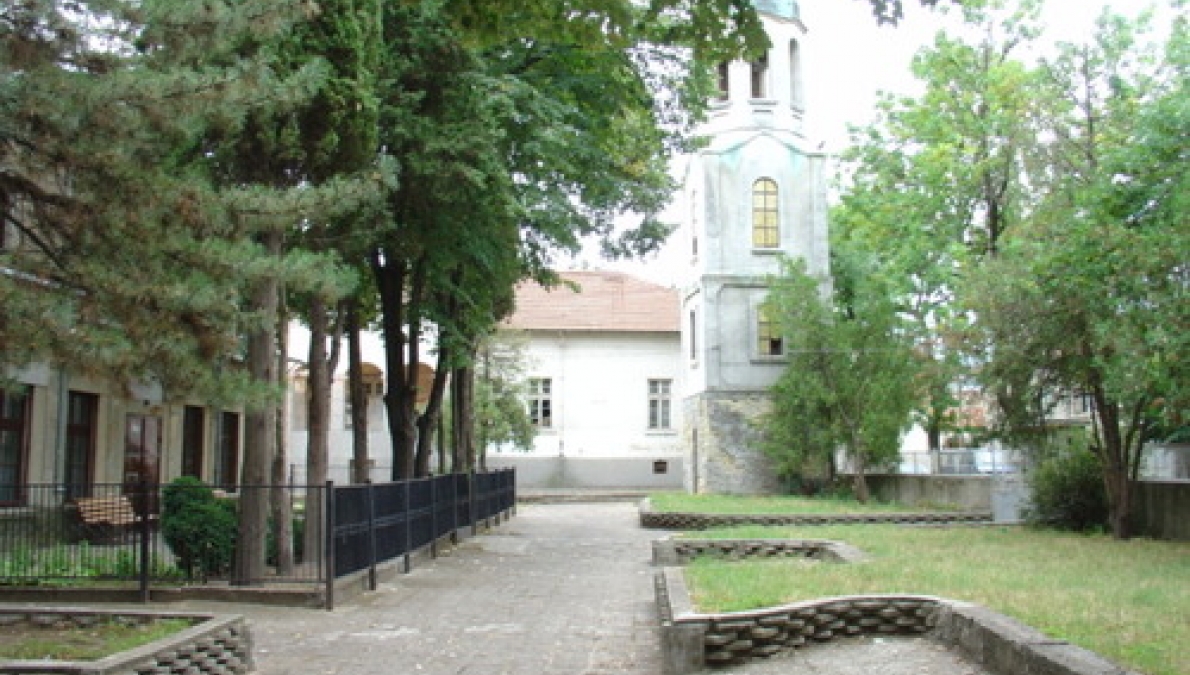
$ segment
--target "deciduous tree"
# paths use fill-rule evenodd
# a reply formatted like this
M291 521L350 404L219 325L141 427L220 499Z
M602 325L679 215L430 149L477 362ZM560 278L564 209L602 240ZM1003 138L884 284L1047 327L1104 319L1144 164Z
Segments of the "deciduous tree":
M916 364L912 345L888 288L859 253L837 249L833 266L834 294L828 298L821 292L825 281L806 274L802 261L785 264L764 305L764 311L780 325L788 365L773 388L773 409L766 419L765 449L787 473L822 472L824 467L833 467L835 454L840 451L850 464L857 499L867 502L869 495L865 472L898 458L900 435L910 422Z

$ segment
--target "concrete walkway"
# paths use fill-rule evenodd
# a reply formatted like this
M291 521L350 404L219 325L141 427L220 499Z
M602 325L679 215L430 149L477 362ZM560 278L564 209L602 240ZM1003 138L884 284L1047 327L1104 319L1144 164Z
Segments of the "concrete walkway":
M662 673L649 542L663 534L638 528L635 503L523 504L515 517L486 534L467 540L458 547L333 612L243 605L204 605L204 609L242 612L250 619L256 642L257 672L266 675L310 675L388 673L436 675L602 675L654 674ZM882 644L855 640L836 646L816 647L791 656L718 672L753 675L785 673L877 673L881 675L978 675L982 672L926 640L897 640Z

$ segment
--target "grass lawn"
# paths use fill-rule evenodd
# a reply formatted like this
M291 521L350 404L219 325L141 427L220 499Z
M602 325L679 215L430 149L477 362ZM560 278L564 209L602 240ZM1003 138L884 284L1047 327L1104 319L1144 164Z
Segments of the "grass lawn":
M144 624L131 624L107 619L88 627L50 628L26 625L9 625L0 630L0 659L79 661L95 660L149 643L181 631L191 626L193 622L183 619L163 619Z
M825 498L812 498L792 496L761 496L753 497L718 495L694 495L678 493L660 493L649 496L654 509L659 512L678 513L747 514L855 514L954 510L949 507L911 507L900 504L871 502L862 504L854 500Z
M978 603L1014 617L1050 636L1080 645L1126 666L1151 675L1190 675L1190 543L1143 541L1117 542L1105 536L1089 536L1014 528L920 528L877 525L788 528L739 527L705 531L691 536L729 538L805 538L841 540L861 548L872 557L866 562L849 565L790 560L736 563L703 559L688 567L686 575L696 604L702 611L737 611L827 596L872 593L926 594Z

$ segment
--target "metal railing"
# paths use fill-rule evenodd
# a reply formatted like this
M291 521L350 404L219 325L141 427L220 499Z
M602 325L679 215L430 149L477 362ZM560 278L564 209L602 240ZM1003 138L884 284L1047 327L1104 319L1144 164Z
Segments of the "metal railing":
M5 504L0 506L0 586L35 585L140 587L206 584L227 585L233 570L238 503L253 490L270 491L273 505L282 499L292 519L289 528L278 527L279 518L270 517L266 537L266 567L260 578L236 579L237 585L325 584L332 595L334 579L404 556L407 570L410 554L460 530L508 513L515 507L516 487L513 469L486 473L448 475L390 483L338 486L334 485L228 486L213 490L206 486L94 484L80 485L46 484L0 485ZM205 516L191 520L204 530L195 544L181 542L176 528L162 523L162 507L180 492L201 489L206 495ZM288 537L289 547L277 546ZM291 559L280 552L291 549Z

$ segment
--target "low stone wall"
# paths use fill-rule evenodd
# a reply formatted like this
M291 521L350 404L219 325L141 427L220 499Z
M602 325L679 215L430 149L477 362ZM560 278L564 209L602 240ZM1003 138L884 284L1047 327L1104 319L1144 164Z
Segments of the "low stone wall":
M873 497L881 500L911 505L925 504L944 505L965 509L991 511L994 477L987 475L877 475L866 476Z
M239 615L219 615L129 610L101 610L82 608L53 608L0 605L0 625L11 625L23 622L44 627L86 627L106 618L144 624L159 619L181 619L195 621L194 625L170 636L139 647L94 661L53 661L41 660L0 662L0 673L19 675L236 675L253 671L251 634L247 622Z
M1089 651L1046 636L1007 617L978 606L930 596L906 595L873 595L833 597L743 612L703 614L694 611L681 568L668 567L655 574L655 589L662 626L662 643L666 672L675 675L696 672L709 667L731 666L844 637L868 635L893 636L927 636L960 652L994 672L1009 675L1028 673L1051 675L1135 675Z
M712 556L739 560L755 558L784 558L793 557L834 562L859 562L866 556L857 548L842 542L826 540L730 539L719 540L707 539L686 539L664 538L652 542L653 564L659 566L682 566L698 556Z
M743 525L792 526L845 524L903 524L907 525L936 524L985 524L993 522L991 511L846 514L716 514L659 512L654 510L648 499L641 501L639 512L641 526L648 529L695 530Z

